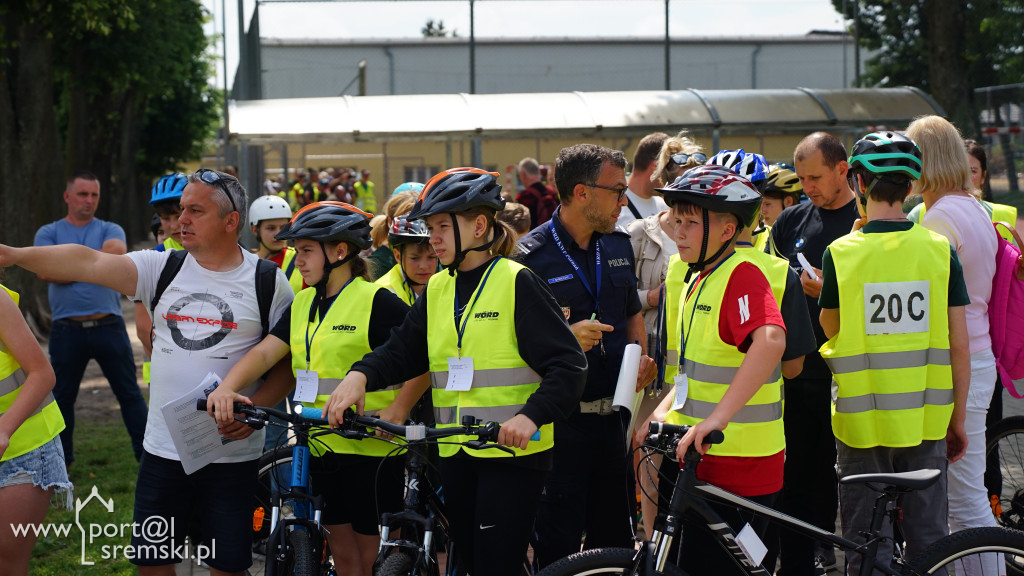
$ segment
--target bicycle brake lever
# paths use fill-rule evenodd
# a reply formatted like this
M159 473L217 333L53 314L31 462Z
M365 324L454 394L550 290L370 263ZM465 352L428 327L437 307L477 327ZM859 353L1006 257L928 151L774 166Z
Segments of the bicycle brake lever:
M497 449L515 457L515 453L508 447L498 444L481 441L469 441L465 444L470 448L479 450L490 449Z
M264 428L265 424L266 423L261 420L247 416L234 416L234 420L241 423L245 424L255 430L259 430Z

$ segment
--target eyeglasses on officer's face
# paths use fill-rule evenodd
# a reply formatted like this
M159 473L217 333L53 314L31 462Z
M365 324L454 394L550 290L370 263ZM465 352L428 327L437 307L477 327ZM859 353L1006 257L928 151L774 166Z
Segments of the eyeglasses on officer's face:
M617 195L616 202L621 202L624 195L628 187L623 186L617 187L613 187L605 186L594 183L595 184L585 184L585 186L597 188L607 190L613 192Z
M204 183L213 186L220 188L228 198L233 212L239 212L232 195L228 188L226 183L219 172L203 168L201 168L195 172L194 176Z
M689 154L681 153L672 155L670 159L673 163L682 166L687 164L692 160L698 164L706 164L707 158L705 154L698 152L697 153Z

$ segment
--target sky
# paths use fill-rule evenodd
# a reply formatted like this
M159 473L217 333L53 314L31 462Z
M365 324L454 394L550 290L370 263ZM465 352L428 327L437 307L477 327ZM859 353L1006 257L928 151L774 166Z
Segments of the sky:
M459 36L469 37L469 0L427 1L422 0L369 2L342 0L331 2L276 1L260 3L261 37L298 39L391 38L418 38L427 19L442 20L446 29L455 29ZM477 0L475 4L476 38L513 37L664 37L664 0ZM788 36L803 35L812 30L843 30L843 21L830 0L669 0L669 31L672 38L739 36ZM220 34L226 22L228 85L232 82L238 59L238 5L242 3L246 30L257 0L201 0L213 18L207 25L207 35ZM223 45L219 39L212 51L217 58L216 85L223 86Z

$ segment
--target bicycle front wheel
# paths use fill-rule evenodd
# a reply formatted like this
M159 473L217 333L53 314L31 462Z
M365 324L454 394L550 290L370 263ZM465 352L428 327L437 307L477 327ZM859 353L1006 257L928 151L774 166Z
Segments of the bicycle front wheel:
M1008 573L1008 568L1024 559L1024 532L998 527L968 529L954 533L941 539L930 546L917 558L910 563L911 569L910 574L934 574L956 576L1000 576Z
M272 552L272 557L268 558L266 568L266 576L319 576L319 563L315 553L309 533L304 528L288 531L287 538L287 550Z
M600 548L580 552L557 561L543 569L537 576L586 576L609 575L633 575L633 564L636 551L625 548ZM670 576L685 576L685 572L675 565L666 564L664 573Z

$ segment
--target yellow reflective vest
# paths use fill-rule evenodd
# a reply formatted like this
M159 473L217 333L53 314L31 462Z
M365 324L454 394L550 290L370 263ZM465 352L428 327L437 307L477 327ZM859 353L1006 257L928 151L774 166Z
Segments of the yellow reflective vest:
M829 247L836 272L840 304L840 332L821 347L821 354L833 374L833 404L832 425L836 438L854 448L918 446L923 440L944 439L953 407L953 395L947 320L950 247L946 238L917 224L905 231L864 234L860 230L837 239Z
M664 380L669 390L674 383L674 378L678 372L680 341L679 305L682 301L685 285L684 279L688 270L688 265L680 260L678 254L673 254L669 260L665 282L666 362Z
M427 306L428 356L436 427L460 426L464 416L471 416L483 422L492 421L502 423L516 415L539 387L541 378L519 354L515 325L515 277L524 266L505 258L497 258L491 264L470 299L460 320L465 325L460 356L458 344L459 339L454 320L456 278L447 274L437 274L431 277L426 289ZM448 358L473 358L472 388L467 391L447 391ZM549 423L540 427L540 440L531 440L525 450L514 450L518 456L542 452L553 447L553 425ZM471 456L483 458L511 457L506 453L496 450L465 450ZM457 445L443 444L439 447L442 458L452 456L463 448ZM467 441L475 438L458 436L455 441Z
M307 335L310 340L308 369L316 371L318 376L318 391L314 407L323 408L331 394L355 362L371 351L369 340L369 327L373 298L380 287L357 276L340 292L322 320L317 316L309 323L309 314L315 295L315 288L311 287L301 291L293 300L291 312L290 341L293 373L300 369L307 369ZM319 456L328 451L337 453L384 456L391 452L395 445L373 439L351 440L332 434L325 434L309 445L313 454ZM391 386L383 390L366 393L364 412L372 416L393 402L400 386Z
M377 210L377 201L375 193L375 186L373 182L368 181L364 184L361 180L356 182L353 186L356 193L356 198L358 207L368 212L376 214Z
M683 355L682 370L688 378L688 394L682 407L668 412L666 419L668 423L693 425L709 417L726 393L746 355L733 346L722 341L719 332L719 321L726 289L735 268L743 262L749 262L763 270L754 251L746 249L737 251L721 263L713 273L693 281L684 295L680 322L682 326ZM785 449L785 441L782 417L782 387L781 364L779 364L768 379L747 403L730 421L724 442L711 448L709 453L718 456L760 457L773 455ZM769 279L774 294L776 284Z
M285 253L280 266L281 270L285 272L290 286L296 294L303 290L303 280L301 275L294 262L296 254L295 248L288 246L285 249Z
M412 306L415 300L415 294L407 283L401 268L401 264L395 264L388 273L376 280L376 284L392 292L408 305Z
M33 413L11 435L9 444L0 461L6 461L25 454L45 444L57 436L66 426L52 393L48 393ZM27 376L18 363L0 341L0 415L7 411L15 401ZM1 285L0 286L17 304L19 299L18 294Z
M176 242L173 237L168 236L162 244L167 251L172 250L184 250L183 246L178 242Z

